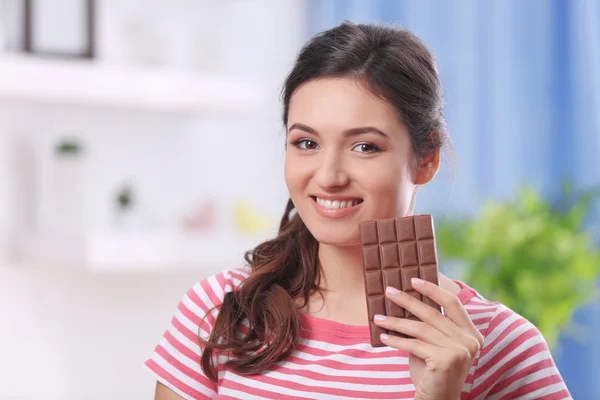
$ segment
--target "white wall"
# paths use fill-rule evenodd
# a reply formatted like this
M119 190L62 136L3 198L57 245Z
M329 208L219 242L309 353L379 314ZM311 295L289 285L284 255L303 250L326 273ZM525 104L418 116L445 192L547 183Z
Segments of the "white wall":
M280 1L276 0L228 1L222 8L203 15L199 10L213 3L176 0L168 12L157 9L162 2L100 0L101 19L99 57L106 63L139 63L143 58L170 68L182 68L202 64L192 58L180 39L187 36L180 19L213 35L205 49L216 48L215 61L202 66L264 82L271 99L263 113L239 118L231 115L192 119L111 111L78 110L56 107L0 105L0 399L152 399L154 384L139 367L162 334L181 295L194 283L205 276L204 272L114 273L99 275L82 269L68 271L43 265L23 266L13 260L11 251L15 233L27 227L33 201L26 156L33 148L17 149L18 143L33 143L39 146L52 136L67 130L81 130L89 145L86 191L87 205L85 219L88 229L105 228L112 222L106 200L117 182L129 175L136 176L143 199L137 225L152 227L173 225L181 213L208 193L217 193L224 204L241 196L248 197L261 208L278 215L283 208L286 195L283 183L279 93L280 86L295 54L306 37L304 27L305 5L302 0ZM153 61L151 55L132 57L122 45L116 20L144 9L156 17L167 34L164 44L169 51ZM208 16L223 18L206 28Z

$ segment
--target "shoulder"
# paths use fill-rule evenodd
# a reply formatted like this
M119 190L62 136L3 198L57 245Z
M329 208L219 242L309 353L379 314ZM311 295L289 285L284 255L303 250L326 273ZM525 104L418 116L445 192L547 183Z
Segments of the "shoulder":
M544 337L537 327L526 318L501 303L489 300L463 283L458 282L463 289L459 296L474 325L478 328L484 337L484 343L475 362L470 381L472 399L480 399L495 395L499 398L515 398L521 396L526 399L541 398L571 398L556 366L550 350Z
M485 337L487 344L498 344L496 340L501 340L513 333L518 332L529 332L529 335L538 336L543 339L539 330L527 319L501 303L487 299L474 289L461 282L458 282L462 289L458 296L472 321Z
M210 399L217 395L217 384L206 377L201 368L201 358L204 348L198 337L208 338L216 320L219 308L223 303L225 294L238 288L250 274L250 268L245 268L228 269L207 277L193 284L183 295L163 335L149 358L145 361L144 366L157 380L185 399Z
M226 294L235 290L239 287L250 274L251 271L249 267L239 267L241 268L227 269L207 277L193 284L184 295L179 306L191 306L186 310L197 316L205 315L213 309L220 307L223 303Z

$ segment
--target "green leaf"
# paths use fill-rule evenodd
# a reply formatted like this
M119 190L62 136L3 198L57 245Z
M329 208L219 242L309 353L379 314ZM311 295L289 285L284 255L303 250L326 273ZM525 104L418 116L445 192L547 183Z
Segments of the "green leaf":
M447 219L436 222L436 240L441 262L453 260L460 261L464 268L464 280L488 299L501 302L536 325L551 347L555 347L561 334L569 334L574 311L599 296L595 284L600 273L600 250L592 245L591 233L584 230L584 220L600 193L597 188L577 195L569 183L565 183L562 198L558 207L554 207L530 187L522 187L515 199L505 202L487 201L476 217Z

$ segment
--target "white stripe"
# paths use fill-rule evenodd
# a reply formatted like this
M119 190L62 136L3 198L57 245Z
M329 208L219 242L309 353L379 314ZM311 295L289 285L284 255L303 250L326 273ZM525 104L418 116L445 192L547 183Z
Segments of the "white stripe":
M478 324L474 326L481 332L484 332L489 326L489 322L482 324Z
M291 361L282 361L276 364L281 367L301 371L309 370L323 375L335 377L347 377L370 378L376 378L397 379L410 377L409 371L374 371L352 370L338 369L316 364L298 364ZM324 360L321 357L319 361Z
M214 390L210 389L184 374L184 373L174 367L158 354L154 353L151 358L157 364L174 377L187 385L192 388L211 398L217 394ZM167 385L170 387L172 385Z
M496 303L491 302L488 300L481 298L477 296L473 296L467 304L468 307L475 306L484 305L488 307L494 307L494 306L498 307L501 305Z
M487 379L491 375L499 369L503 367L505 364L521 354L526 352L532 347L537 344L541 343L543 340L539 335L531 338L527 340L520 345L504 357L499 361L494 364L486 373L478 378L474 383L475 386L477 386ZM548 356L545 352L541 352L537 355L543 355L542 359L548 357ZM507 372L511 375L515 373L519 369L513 369L515 370ZM499 351L504 346L499 346L493 350ZM480 367L486 364L485 363L481 363Z
M495 356L507 346L529 331L536 328L532 324L527 322L518 326L511 331L494 344L493 342L493 347L480 359L479 364L481 366L487 363L491 359ZM506 328L500 329L495 328L494 333L498 333L498 335L495 335L497 339L500 334L504 333ZM492 338L488 343L488 339L486 337L484 347L484 349L487 344L488 346L492 345Z
M165 349L167 353L180 362L191 369L202 374L199 364L192 360L182 353L170 343L166 340L161 341L161 346ZM194 351L195 354L199 354L198 352Z
M242 392L234 389L228 388L220 388L219 391L219 395L232 397L232 398L236 399L253 400L264 400L264 398L262 397L252 395L246 392Z
M366 353L381 353L390 352L391 348L387 347L372 348L370 344L364 343L358 343L351 345L339 345L324 341L310 339L300 338L298 345L306 345L312 348L334 352L337 352L351 350L355 351L356 350L363 351Z
M540 379L548 377L557 374L556 368L550 367L534 372L514 382L500 392L484 399L489 400L493 400L502 398L505 395L511 392L528 384L536 381ZM531 399L537 397L531 397L531 393L527 393L527 398ZM545 387L539 389L545 389ZM549 394L548 392L543 394Z
M208 310L212 309L215 305L210 299L210 298L199 284L198 284L194 286L194 291L201 301L206 308ZM195 306L194 309L190 309L194 312L194 314L202 316L204 315L204 312L197 306ZM190 299L187 296L186 295L186 299ZM190 300L190 303L194 303Z
M464 305L464 308L467 310L488 309L493 309L497 311L499 307L499 305L487 302L482 302L477 300L477 299L473 299Z
M209 285L213 291L216 297L219 299L220 303L222 303L224 298L225 293L218 280L216 276L213 276L206 279Z
M315 355L296 350L292 354L297 357L307 361L316 361L329 360L349 365L361 365L365 366L374 365L405 365L409 362L407 357L393 357L371 358L359 358L338 354L332 353L325 356Z
M556 383L534 391L519 397L513 400L526 400L539 398L539 397L559 392L567 388L561 381L560 383ZM572 400L572 397L568 396L560 400L570 399Z
M208 336L211 332L207 332L204 328L199 331L199 326L194 322L189 319L178 309L177 309L174 316L179 322L195 334L201 333L203 336ZM204 319L205 314L196 304L187 297L182 300L183 304L190 312L201 320ZM218 314L218 309L214 309L209 313L216 318ZM209 326L211 330L212 328L207 317L205 321Z
M223 288L223 292L226 293L233 291L232 282L231 270L227 270L222 273L222 274L225 281L225 285Z
M198 342L194 342L189 339L173 326L172 325L168 328L168 332L179 342L194 353L199 354L201 353L201 349ZM160 342L162 344L168 340L163 337Z
M491 311L489 312L480 313L474 314L470 314L469 316L471 320L477 319L488 318L492 319L496 314L496 311Z
M378 384L368 384L344 382L340 382L328 380L319 380L297 375L295 376L282 373L275 371L269 371L267 375L268 377L280 380L284 382L292 382L312 387L333 388L345 390L349 390L370 392L391 393L401 391L407 391L413 388L412 384L399 385L397 384L384 385Z
M326 381L318 381L298 376L290 376L273 371L269 371L268 376L282 380L282 382L293 382L297 384L313 387L326 388L330 388L336 386L345 390L363 390L375 393L390 392L395 392L403 390L409 391L414 389L414 385L391 385L387 386L375 385L363 385L344 383L337 383ZM326 394L318 392L311 392L304 390L297 390L286 387L268 383L261 382L257 380L252 380L239 375L226 372L223 376L226 380L247 386L276 393L299 397L309 397L317 399L333 398ZM335 399L356 399L356 397L343 396L336 394ZM220 393L227 394L227 389L221 388Z
M499 337L507 328L510 325L514 322L522 318L522 317L514 313L510 315L498 325L490 332L487 332L485 339L485 343L491 343Z

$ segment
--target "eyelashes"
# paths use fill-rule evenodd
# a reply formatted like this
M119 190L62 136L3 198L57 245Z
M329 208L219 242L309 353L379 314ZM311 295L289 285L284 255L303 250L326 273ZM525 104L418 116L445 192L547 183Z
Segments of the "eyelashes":
M294 142L293 140L292 145L299 149L304 150L315 150L318 148L318 144L313 140L309 139L300 139L295 141Z
M307 151L316 150L320 148L317 142L311 139L302 138L291 142L291 145L303 151ZM363 142L356 145L351 149L359 153L368 154L378 153L383 150L374 143L367 142Z

